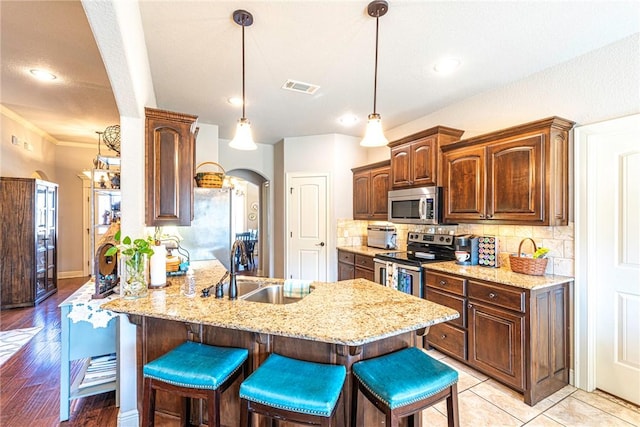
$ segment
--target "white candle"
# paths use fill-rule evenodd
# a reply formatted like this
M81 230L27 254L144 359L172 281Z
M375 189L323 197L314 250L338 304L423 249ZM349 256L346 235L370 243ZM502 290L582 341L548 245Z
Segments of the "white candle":
M150 258L150 282L151 286L161 286L166 284L166 245L153 245L152 248L154 250L154 254Z

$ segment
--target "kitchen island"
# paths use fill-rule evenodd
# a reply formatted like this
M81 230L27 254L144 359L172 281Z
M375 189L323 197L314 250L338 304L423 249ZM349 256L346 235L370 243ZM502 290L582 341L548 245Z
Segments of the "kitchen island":
M141 366L165 353L185 341L190 340L216 345L241 347L249 349L249 370L253 371L273 352L291 357L318 362L345 365L349 373L352 364L360 360L378 356L409 346L421 346L423 335L427 333L430 326L457 318L460 314L455 310L384 287L363 279L348 280L334 283L312 283L312 292L297 302L290 304L272 304L246 301L241 298L235 301L200 296L201 290L217 282L226 271L218 261L195 262L197 297L187 298L180 293L181 278L172 278L168 287L150 291L147 297L131 301L120 299L105 304L103 308L126 315L138 328L138 384L141 384ZM238 425L239 408L238 393L239 381L223 395L222 420L225 425ZM180 403L177 397L159 393L156 404L158 410L170 416L179 416ZM362 425L376 425L384 418L361 395L358 408L363 408ZM351 381L348 375L344 388L344 406L338 410L349 416L350 407ZM203 423L207 417L200 402L193 401L194 423ZM276 279L240 277L239 281L258 281L261 286L284 282ZM142 393L138 386L138 403Z

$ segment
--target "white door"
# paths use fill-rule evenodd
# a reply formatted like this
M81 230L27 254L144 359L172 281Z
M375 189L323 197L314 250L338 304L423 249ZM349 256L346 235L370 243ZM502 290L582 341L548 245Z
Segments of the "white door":
M289 278L319 281L326 281L328 265L327 244L328 175L289 175L287 190L287 254L286 277Z
M585 242L588 248L586 275L591 290L589 298L593 303L593 323L595 354L595 387L636 404L640 403L640 115L593 126L594 131L582 142L586 142L587 182L578 186L578 191L587 191L586 223L588 237Z

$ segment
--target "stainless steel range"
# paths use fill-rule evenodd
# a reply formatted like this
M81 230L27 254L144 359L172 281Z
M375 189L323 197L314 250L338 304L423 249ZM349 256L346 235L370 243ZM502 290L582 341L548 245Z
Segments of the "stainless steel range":
M454 236L447 234L439 234L416 232L408 232L407 252L393 252L376 254L374 258L374 280L378 283L418 297L422 297L422 279L423 273L422 268L423 264L435 262L455 260Z

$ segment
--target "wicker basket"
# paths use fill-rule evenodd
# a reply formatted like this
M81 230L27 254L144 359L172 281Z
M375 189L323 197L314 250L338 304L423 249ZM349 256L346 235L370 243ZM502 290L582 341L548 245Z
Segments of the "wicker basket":
M539 276L544 275L548 260L547 258L531 258L519 256L522 252L521 247L526 240L530 240L533 245L534 253L538 250L534 240L530 238L525 238L520 242L518 250L518 256L512 255L509 256L510 267L513 272Z
M225 175L225 171L223 167L219 164L214 162L203 162L196 167L196 173L195 177L196 185L201 188L222 188ZM200 167L208 164L213 165L219 168L223 172L197 172Z

